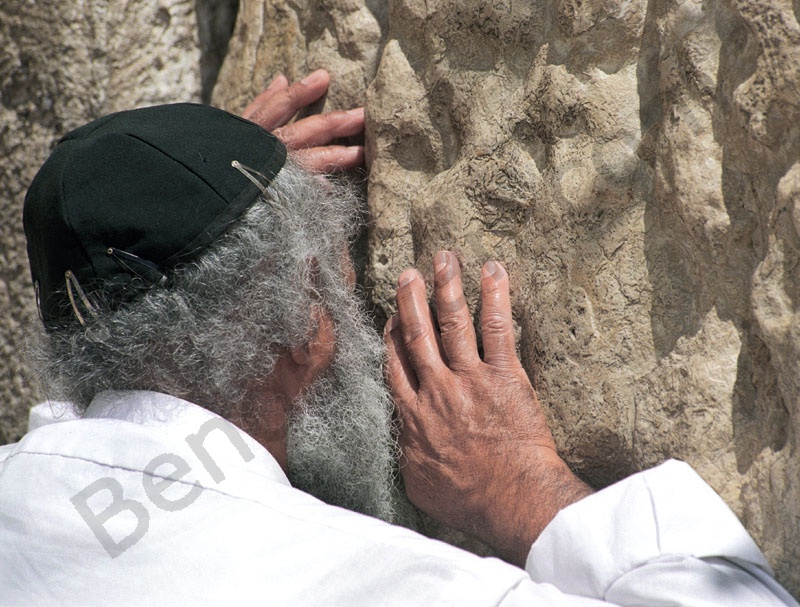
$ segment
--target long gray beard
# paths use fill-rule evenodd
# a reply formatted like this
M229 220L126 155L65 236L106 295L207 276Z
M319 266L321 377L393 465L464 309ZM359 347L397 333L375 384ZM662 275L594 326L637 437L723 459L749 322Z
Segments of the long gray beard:
M317 380L296 403L289 421L287 438L288 476L294 486L313 495L326 502L388 521L408 525L410 508L405 497L397 487L396 478L397 446L392 432L391 399L382 379L383 344L353 301L346 310L336 309L337 349L332 364L323 377Z

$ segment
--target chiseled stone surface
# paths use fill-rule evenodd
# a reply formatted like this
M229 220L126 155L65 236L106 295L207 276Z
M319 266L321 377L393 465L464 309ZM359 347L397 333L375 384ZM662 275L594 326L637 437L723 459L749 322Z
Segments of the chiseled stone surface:
M215 98L216 103L238 110L280 70L292 78L322 66L335 73L328 107L367 105L371 221L369 274L374 302L389 314L394 281L402 269L414 263L429 273L432 253L443 246L456 251L463 262L469 299L476 301L480 266L488 257L502 260L510 270L523 362L538 386L565 457L588 481L600 486L671 456L687 460L716 488L747 525L790 590L800 595L800 291L800 3L787 0L559 0L528 2L464 0L322 1L244 0Z
M362 0L241 0L235 30L212 97L213 104L233 112L240 112L254 96L261 92L278 73L284 73L292 82L315 69L324 68L335 75L326 99L329 107L348 108L363 104L364 92L376 69L382 36L380 21L385 14L384 0L374 0L366 3Z
M25 337L36 320L21 222L23 197L29 183L59 137L69 130L105 113L156 103L200 100L199 54L193 0L160 0L156 3L143 0L5 0L0 7L0 39L3 43L0 64L0 154L3 160L0 176L0 375L0 443L18 439L26 428L28 407L41 398L27 377L22 359Z

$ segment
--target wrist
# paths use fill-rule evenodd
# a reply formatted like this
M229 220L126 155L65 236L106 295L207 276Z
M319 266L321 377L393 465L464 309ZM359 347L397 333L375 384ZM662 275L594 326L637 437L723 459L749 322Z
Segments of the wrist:
M493 547L503 559L524 568L530 547L559 511L593 493L592 489L574 475L567 465L554 450L547 447L536 447L533 453L526 458L528 465L496 483L484 519L486 524L476 535Z

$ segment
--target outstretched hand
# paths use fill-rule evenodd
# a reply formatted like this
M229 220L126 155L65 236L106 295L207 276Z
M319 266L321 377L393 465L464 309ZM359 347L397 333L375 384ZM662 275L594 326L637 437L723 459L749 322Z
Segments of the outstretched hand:
M389 320L385 333L388 351L387 377L400 417L401 470L409 500L439 521L483 539L511 562L523 566L531 544L560 509L591 493L591 489L574 476L558 454L538 398L516 354L507 273L498 263L490 261L483 266L481 283L483 360L478 353L476 336L463 294L459 264L453 253L439 252L434 259L434 286L438 323L437 329L427 300L424 281L416 270L407 270L400 275L397 297L398 314Z
M364 146L330 145L333 140L358 135L364 131L364 108L318 114L290 122L297 112L320 99L327 91L331 76L324 70L316 70L300 81L290 84L285 75L278 75L265 90L256 97L242 112L242 117L252 121L276 135L304 168L316 172L327 172L355 168L364 163Z

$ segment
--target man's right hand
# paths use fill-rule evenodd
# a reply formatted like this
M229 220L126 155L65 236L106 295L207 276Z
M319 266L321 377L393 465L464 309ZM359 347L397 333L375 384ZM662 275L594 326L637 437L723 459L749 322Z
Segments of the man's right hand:
M275 77L268 87L251 102L242 113L242 117L254 122L280 139L298 162L306 169L323 173L360 167L364 162L364 147L360 145L350 146L330 145L336 139L360 135L364 129L364 109L359 108L343 111L336 111L313 115L290 122L297 112L322 98L329 86L330 76L327 71L321 69L313 72L301 80L290 84L287 78L281 74Z
M486 541L508 561L523 566L532 543L559 510L591 493L591 489L574 476L558 454L537 396L516 354L507 272L496 262L487 262L482 271L482 309L481 320L484 357L479 356L474 328L463 296L460 267L453 253L439 252L434 259L434 287L438 317L438 331L428 304L424 281L416 270L407 270L400 276L397 298L398 314L387 323L386 338L388 350L387 378L401 419L400 443L403 453L401 468L409 500L434 518Z

